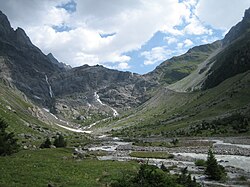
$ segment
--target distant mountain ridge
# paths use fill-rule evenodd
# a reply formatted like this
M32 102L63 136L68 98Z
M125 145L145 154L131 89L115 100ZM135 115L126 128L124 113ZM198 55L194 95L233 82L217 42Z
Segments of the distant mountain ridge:
M74 119L85 119L93 114L102 116L99 118L104 118L108 116L114 116L118 113L140 106L154 96L156 92L166 86L175 91L189 91L212 88L229 78L240 73L243 73L250 69L249 64L249 53L250 39L249 32L250 8L245 13L243 20L229 31L223 40L217 41L213 43L194 47L184 54L165 61L161 64L153 71L144 75L139 75L135 73L112 70L99 65L93 66L84 65L76 68L72 68L63 63L59 62L51 53L44 55L40 49L33 45L23 29L19 28L15 30L12 29L6 16L0 11L0 78L10 85L14 86L24 93L29 99L42 107L48 108L53 112L63 118Z

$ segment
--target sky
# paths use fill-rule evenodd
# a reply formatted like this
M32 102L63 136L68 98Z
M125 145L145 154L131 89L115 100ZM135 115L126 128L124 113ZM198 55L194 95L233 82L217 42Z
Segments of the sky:
M51 53L60 61L75 67L87 64L92 66L98 64L110 68L144 74L151 71L162 62L170 58L184 53L189 49L195 46L213 42L214 41L223 38L230 28L241 20L244 14L245 9L250 8L250 0L0 0L0 10L7 15L12 27L15 29L19 27L23 28L33 43L37 46L46 54Z

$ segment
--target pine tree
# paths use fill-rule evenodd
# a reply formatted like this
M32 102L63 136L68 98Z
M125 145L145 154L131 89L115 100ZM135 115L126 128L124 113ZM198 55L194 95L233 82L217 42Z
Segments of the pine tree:
M53 145L57 147L66 147L67 143L65 139L64 141L64 138L60 133L59 136L56 137L54 142Z
M14 134L13 132L9 133L6 132L6 127L7 129L8 125L4 120L0 118L0 156L4 156L9 155L18 151L19 147L19 145L17 144L17 140L18 139L14 138Z
M223 166L219 165L213 153L211 147L208 152L207 162L207 166L205 172L206 176L207 174L209 178L213 180L220 180L226 176L226 174Z

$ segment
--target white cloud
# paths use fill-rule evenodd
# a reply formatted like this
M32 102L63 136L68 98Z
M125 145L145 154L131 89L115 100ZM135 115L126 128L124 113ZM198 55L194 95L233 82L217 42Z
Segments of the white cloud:
M117 68L122 70L126 69L130 69L130 65L129 67L128 63L122 62L123 63L119 63L117 67Z
M62 3L64 3L69 0L52 0L54 1L49 0L37 1L25 0L19 1L21 0L9 0L11 1L0 0L1 9L7 16L11 22L11 25L15 28L22 26L25 30L28 27L35 26L50 25L57 24L55 25L61 24L69 19L69 15L66 10L65 10L61 8L56 8L56 6Z
M225 29L226 30L230 28L238 22L239 22L242 17L243 17L243 13L245 9L249 8L250 4L250 0L200 0L197 6L196 14L200 19L201 20L215 28Z
M202 35L207 34L212 36L214 32L203 25L209 24L217 28L227 28L238 21L243 14L244 9L249 8L250 0L230 0L230 4L227 0L183 0L181 4L178 0L159 0L155 1L143 0L111 0L107 1L93 0L75 0L77 5L76 12L67 12L65 9L57 7L68 2L71 0L44 0L40 1L30 0L0 0L1 9L8 17L14 28L18 26L23 28L28 34L34 44L41 48L44 53L52 52L57 59L73 66L79 66L85 64L93 65L100 64L121 69L130 69L130 57L124 54L129 51L138 50L150 40L156 32L167 33L172 35L164 40L169 44L177 44L177 50L193 45L191 40L182 40L184 34L195 35ZM166 59L171 52L164 47L157 47L142 53L145 58L144 64L153 64ZM70 27L71 31L60 32L56 32L52 26L62 26L63 25ZM101 37L99 33L105 34L116 33L108 37ZM182 30L177 26L182 26L184 22L188 25ZM195 15L190 9L195 10Z
M184 45L185 47L189 47L193 45L193 43L190 39L186 39L185 41L184 39Z
M219 38L217 37L211 37L206 36L202 37L201 43L202 42L204 44L212 43L213 42L217 40L219 40Z
M188 19L189 24L184 28L184 32L191 35L200 35L207 34L211 33L211 31L202 25L202 23L195 17L191 17L193 18Z
M178 41L177 38L173 37L164 37L164 39L168 44L172 44L177 42Z
M145 58L144 65L150 65L154 64L158 62L161 62L167 59L168 56L172 54L172 51L167 49L163 46L164 47L157 47L153 48L149 51L145 51L141 53L141 57L142 56Z
M182 49L184 45L184 43L178 43L177 45L177 49Z
M197 5L198 1L199 0L183 0L183 3L190 8L196 5Z
M160 0L156 1L140 0L136 1L132 0L111 0L107 1L91 0L75 0L77 5L76 12L72 13L68 12L64 9L57 6L69 1L70 0L57 0L53 1L49 0L38 1L22 0L24 1L14 0L8 1L0 0L2 10L6 13L14 27L20 26L25 29L33 42L46 53L52 52L57 59L73 66L77 66L85 64L104 64L116 63L122 67L126 67L125 63L129 63L130 57L123 55L125 53L132 50L139 50L157 31L168 32L175 32L181 34L173 27L182 23L182 18L190 15L190 10L182 3L177 0ZM65 32L55 32L52 25L68 25L72 30ZM114 35L106 38L102 38L99 33L117 33Z

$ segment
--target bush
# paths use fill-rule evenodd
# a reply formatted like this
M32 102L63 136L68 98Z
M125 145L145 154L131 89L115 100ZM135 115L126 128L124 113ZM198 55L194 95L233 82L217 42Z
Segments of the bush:
M50 148L50 147L52 144L49 138L47 138L40 146L40 148Z
M58 134L60 135L56 137L54 141L53 145L57 147L66 147L67 143L63 136L60 134Z
M8 126L8 125L4 120L0 118L0 156L4 156L9 155L18 151L19 147L19 145L17 144L17 140L18 139L14 138L14 132L8 133L5 131Z
M195 161L195 165L197 166L201 166L205 167L206 165L206 161L202 159L199 159Z
M177 179L178 184L180 184L184 186L185 187L200 187L200 184L196 183L196 181L195 176L192 181L191 175L188 172L187 167L186 167L182 169L181 173Z
M112 183L111 184L112 187L200 187L200 186L196 181L194 178L192 181L190 174L187 173L187 169L186 168L183 170L181 175L172 175L169 173L162 170L155 166L146 164L142 164L140 167L139 171L135 174L128 173L126 174L123 173L123 177L117 180ZM164 168L162 164L162 169L163 167L165 171L165 166Z

